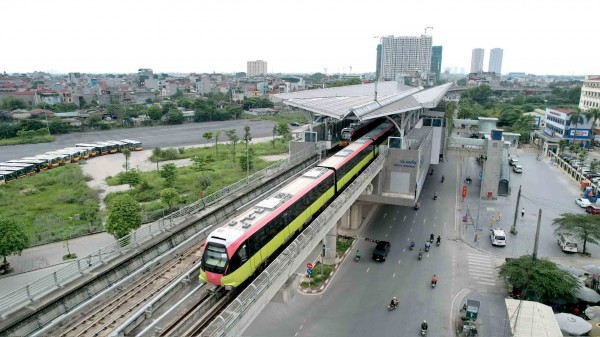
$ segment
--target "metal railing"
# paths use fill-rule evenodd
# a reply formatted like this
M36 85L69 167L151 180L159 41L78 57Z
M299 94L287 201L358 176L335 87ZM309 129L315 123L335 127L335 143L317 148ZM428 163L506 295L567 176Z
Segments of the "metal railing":
M5 295L0 298L0 316L5 317L9 313L14 311L59 288L98 267L164 232L177 226L191 214L195 213L217 202L228 195L260 182L262 178L268 177L281 170L294 166L315 153L315 148L307 148L284 160L255 173L242 181L237 182L225 188L179 210L155 222L146 225L136 230L112 244L99 249L94 253L69 263L54 272L28 284L23 287Z
M202 332L201 336L218 336L241 335L244 327L237 326L243 318L247 320L255 317L269 301L293 272L297 268L302 264L316 245L329 231L342 214L350 207L364 188L382 168L387 154L387 147L381 147L380 155L367 169L352 182L347 189L334 200L331 205L320 214L260 275Z

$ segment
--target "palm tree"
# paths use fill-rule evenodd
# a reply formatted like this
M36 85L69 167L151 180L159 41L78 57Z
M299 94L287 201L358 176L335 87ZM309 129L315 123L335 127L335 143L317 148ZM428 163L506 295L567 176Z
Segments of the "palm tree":
M569 124L575 124L575 130L573 130L573 145L575 142L575 138L578 124L580 124L584 123L585 119L585 115L578 109L576 112L572 113L569 117Z
M585 254L587 242L596 244L600 243L600 216L588 214L584 214L562 213L559 218L553 219L553 225L558 227L555 230L555 234L562 234L573 235L583 241L583 249L582 253Z
M590 136L590 144L589 142L590 148L594 137L594 127L596 122L600 117L600 109L594 108L585 113L587 120L592 120Z

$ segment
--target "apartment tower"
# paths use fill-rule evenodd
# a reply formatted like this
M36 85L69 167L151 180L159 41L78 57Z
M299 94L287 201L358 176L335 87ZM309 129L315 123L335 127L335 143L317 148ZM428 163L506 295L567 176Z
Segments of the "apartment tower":
M264 75L268 74L267 73L267 62L262 60L258 60L256 61L247 61L247 77L254 77Z
M499 75L501 74L502 63L503 53L503 49L499 48L493 48L495 49L491 49L489 63L488 70L489 72L493 72Z
M403 36L397 37L393 36L386 36L381 38L381 50L379 54L379 47L378 52L380 59L378 59L380 80L395 80L400 76L413 76L418 73L421 78L430 73L431 69L432 53L432 37L427 35L415 36Z
M471 65L470 73L479 73L483 72L484 53L484 49L480 48L477 48L472 50L472 54Z

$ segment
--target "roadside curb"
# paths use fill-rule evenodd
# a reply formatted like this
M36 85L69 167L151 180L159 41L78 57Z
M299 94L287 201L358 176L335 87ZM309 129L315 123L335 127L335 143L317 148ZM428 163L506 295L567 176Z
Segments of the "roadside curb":
M301 287L301 284L304 277L303 277L298 285L297 291L302 294L309 295L318 294L324 292L327 288L330 282L336 273L340 265L345 259L354 246L354 242L344 253L339 260L335 265L333 269L319 289L306 289ZM315 260L312 264L316 264L319 260Z

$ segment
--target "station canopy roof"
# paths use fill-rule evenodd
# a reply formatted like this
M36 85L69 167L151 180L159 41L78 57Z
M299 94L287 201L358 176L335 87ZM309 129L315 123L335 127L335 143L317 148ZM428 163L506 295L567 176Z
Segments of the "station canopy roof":
M274 95L275 100L282 101L284 104L341 120L352 113L360 120L367 120L425 108L435 108L446 94L452 83L442 85L426 89L422 87L414 87L401 84L395 81L377 83L377 100L374 101L375 83L302 91L290 93Z

